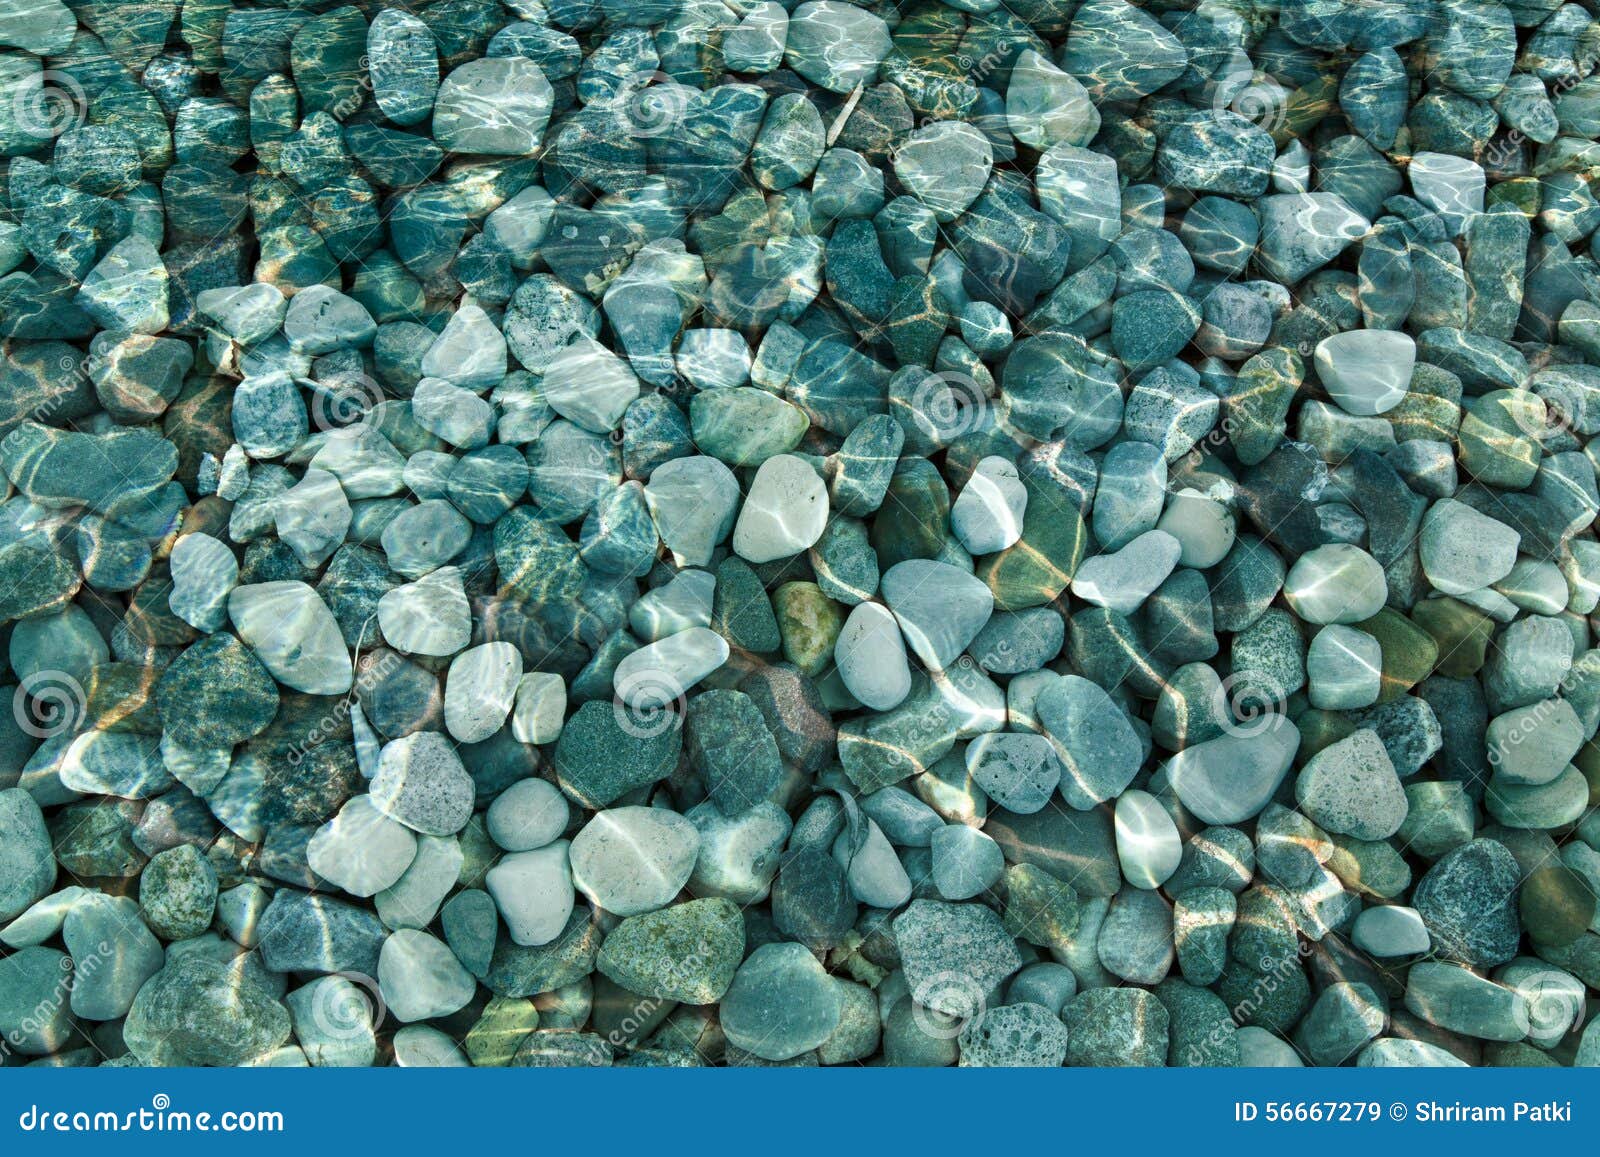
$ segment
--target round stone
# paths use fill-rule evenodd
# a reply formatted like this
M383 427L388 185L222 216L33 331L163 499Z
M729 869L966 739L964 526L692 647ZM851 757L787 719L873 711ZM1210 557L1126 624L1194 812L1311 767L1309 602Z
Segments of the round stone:
M1333 623L1344 624L1359 622L1370 618L1383 608L1388 594L1387 581L1382 566L1366 551L1344 542L1315 547L1301 556L1290 569L1284 583L1283 593L1292 610L1305 621L1321 625Z
M556 785L540 779L525 779L512 784L491 803L485 815L486 830L496 845L508 852L530 851L550 844L567 830L571 808Z
M1182 857L1182 842L1171 816L1155 797L1146 792L1134 790L1123 793L1117 800L1114 816L1117 853L1123 877L1136 888L1152 889L1160 887L1177 869Z
M774 1063L791 1059L822 1045L838 1029L843 1004L838 985L806 947L792 943L772 943L759 946L740 966L720 1003L721 1026L731 1044Z
M599 811L573 838L570 855L574 884L597 908L626 918L666 907L681 892L694 869L700 845L699 833L690 821L667 809L631 806Z
M1406 397L1416 356L1416 344L1411 336L1395 330L1358 329L1332 335L1318 342L1313 358L1319 379L1330 397L1349 414L1363 416L1383 414L1393 409Z
M758 469L733 529L733 550L753 565L791 556L808 549L820 539L827 523L828 501L825 482L807 461L793 455L781 454L767 459Z
M485 875L485 886L499 910L511 939L515 944L532 947L548 944L561 935L573 913L575 898L567 841L561 840L535 850L507 854Z

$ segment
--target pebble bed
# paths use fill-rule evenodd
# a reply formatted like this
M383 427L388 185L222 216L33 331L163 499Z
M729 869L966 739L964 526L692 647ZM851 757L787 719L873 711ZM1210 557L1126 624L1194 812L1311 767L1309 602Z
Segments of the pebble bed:
M0 657L0 1054L6 1065L1600 1065L1600 668L1596 466L1600 464L1600 23L1560 0L1149 0L792 0L4 1L0 24Z

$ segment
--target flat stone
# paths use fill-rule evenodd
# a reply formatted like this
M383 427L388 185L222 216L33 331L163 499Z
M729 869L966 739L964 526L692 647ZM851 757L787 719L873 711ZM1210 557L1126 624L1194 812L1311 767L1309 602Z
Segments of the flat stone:
M378 966L378 981L388 1013L401 1022L411 1022L447 1016L465 1006L472 999L476 986L474 980L460 964L446 945L424 931L403 928L390 936L383 947Z
M495 901L513 943L527 947L548 945L560 936L574 913L575 896L567 841L559 840L536 850L506 854L485 876L485 886Z
M699 834L692 823L669 810L640 807L624 807L598 812L572 840L571 863L575 885L598 908L626 917L658 910L670 903L685 886L694 868L700 844Z
M1296 782L1296 800L1309 817L1325 830L1367 840L1384 839L1398 831L1406 816L1408 804L1390 758L1375 733L1362 729L1314 754L1303 767Z
M1395 330L1363 329L1348 331L1325 338L1316 347L1314 361L1319 379L1330 397L1348 413L1365 416L1385 413L1395 407L1406 395L1416 357L1415 341L1408 335Z
M1515 860L1501 843L1480 837L1445 854L1422 877L1413 894L1413 903L1430 935L1437 956L1481 968L1491 968L1515 957L1520 935L1516 896L1521 875Z
M1121 793L1137 773L1143 753L1135 731L1125 715L1099 686L1076 675L1068 675L1041 691L1034 705L1039 720L1055 745L1061 768L1060 789L1063 798L1073 807L1084 811Z
M741 557L754 564L768 562L793 555L810 548L821 536L827 521L828 501L825 483L805 460L786 454L767 459L757 471L733 529L733 549Z
M1088 557L1078 568L1072 582L1073 593L1085 601L1125 614L1133 614L1172 572L1182 552L1182 546L1178 539L1163 531L1154 529L1136 537L1116 552Z
M511 643L491 642L463 651L453 659L446 679L444 709L445 726L452 737L462 743L476 743L488 739L503 727L514 703L519 682L522 677L522 656Z
M354 682L353 668L338 623L314 588L297 581L278 581L235 587L228 597L228 613L236 631L274 678L291 689L317 695L338 695L350 690Z
M438 732L418 731L386 744L380 753L378 771L371 783L372 803L386 815L418 833L437 836L456 834L472 815L475 790L455 748Z
M1124 878L1136 888L1157 889L1177 870L1182 857L1182 842L1171 817L1154 796L1142 791L1127 791L1117 798L1115 810L1115 828L1118 858Z
M1207 824L1235 824L1256 815L1270 801L1289 769L1300 746L1300 733L1294 724L1279 714L1267 713L1257 718L1259 722L1185 748L1168 762L1165 769L1168 781L1186 808Z
M919 898L892 922L907 982L917 1003L934 1011L960 1017L971 1016L986 993L1020 968L1023 960L995 913L980 904L955 904Z
M970 574L950 564L914 558L897 564L884 573L880 585L884 599L893 613L911 649L929 669L943 669L955 662L988 620L994 605L993 595L985 585Z
M319 876L352 895L363 897L375 895L397 883L416 855L416 837L409 829L378 810L369 796L362 795L349 800L336 815L313 834L307 846L307 863Z
M810 951L796 943L763 944L740 966L720 1003L720 1018L729 1042L768 1061L786 1061L821 1045L836 1031L842 1014L842 998L836 981L827 974Z
M739 970L745 943L744 922L736 906L724 897L693 900L655 911L628 916L607 938L597 961L598 970L624 988L648 998L676 1001L691 1005L708 1005L724 999ZM804 1019L808 1010L796 1010L797 1017Z
M433 110L433 132L438 142L451 151L470 154L527 155L537 152L553 107L554 93L541 68L531 60L519 56L475 59L453 70L440 82Z
M123 1037L133 1055L145 1065L173 1066L202 1065L235 1067L272 1051L290 1038L290 1014L244 971L192 954L167 965L140 989L123 1025Z

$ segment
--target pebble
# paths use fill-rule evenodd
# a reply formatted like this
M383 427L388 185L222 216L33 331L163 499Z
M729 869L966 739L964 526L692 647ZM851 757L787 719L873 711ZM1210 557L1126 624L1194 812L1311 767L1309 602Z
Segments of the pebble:
M848 93L858 86L872 80L891 49L890 31L882 18L837 0L809 0L791 10L785 49L785 61L796 73L824 89L838 93Z
M769 562L796 554L809 548L821 537L827 521L828 507L826 485L809 463L793 455L780 454L767 459L758 469L733 527L732 548L739 556L754 564Z
M372 896L396 884L416 856L417 842L413 832L377 809L370 796L362 795L349 800L335 816L312 835L306 850L307 863L314 872L351 895L362 897Z
M607 938L596 963L602 973L625 989L646 997L698 1005L712 1004L726 995L740 970L746 934L738 908L724 897L690 901L624 919ZM752 993L759 1000L764 993Z
M447 1016L465 1006L472 998L476 984L444 943L423 931L402 928L384 942L378 965L378 982L387 1013L406 1023Z
M1384 606L1388 593L1386 577L1382 567L1368 552L1347 543L1335 543L1306 551L1290 569L1283 585L1283 595L1292 610L1306 621L1320 625L1357 623L1372 617Z
M525 155L537 152L554 103L553 91L541 68L533 61L519 56L472 60L448 73L439 85L433 108L433 130L441 145L453 152L501 155Z
M1487 838L1477 838L1442 855L1425 873L1414 890L1413 904L1427 929L1437 956L1484 969L1506 962L1516 954L1519 929L1514 897L1521 877L1516 861L1504 845Z
M476 743L488 739L503 727L512 708L523 672L521 655L511 643L494 642L471 648L454 656L446 677L444 707L445 728L453 738L464 744Z
M1093 556L1082 563L1072 581L1073 593L1085 601L1124 614L1130 614L1139 609L1154 591L1174 570L1182 552L1182 545L1177 538L1163 530L1153 529L1138 536L1114 553Z
M1085 811L1123 791L1136 775L1143 751L1137 734L1120 709L1097 684L1075 675L1066 675L1041 691L1035 702L1035 712L1045 732L1053 739L1061 765L1060 792L1069 805Z
M1306 657L1308 696L1313 707L1323 710L1350 710L1371 706L1381 694L1382 651L1379 642L1369 634L1354 628L1335 624L1323 627L1311 640Z
M1115 809L1115 830L1118 861L1124 878L1136 888L1154 889L1163 885L1178 868L1182 855L1182 842L1172 819L1155 797L1146 792L1131 790L1118 797Z
M511 853L503 857L485 876L485 887L493 898L513 943L533 947L550 943L561 935L574 911L575 895L567 841L559 840L536 850Z
M303 582L290 580L236 586L228 596L228 615L239 636L277 681L292 689L316 695L337 695L351 690L354 672L337 622L315 589Z
M10 922L48 894L56 878L56 868L51 852L51 842L41 811L30 794L18 788L10 788L0 792L0 918Z
M622 807L600 812L572 839L571 860L575 886L597 907L627 918L664 908L681 891L695 867L701 837L692 823L670 810L640 807Z
M418 731L384 745L380 754L378 770L371 783L372 802L380 811L416 832L427 835L442 836L457 833L471 816L474 793L472 781L454 747L438 732Z
M1283 781L1301 744L1301 735L1293 723L1272 712L1259 717L1257 723L1187 747L1166 763L1165 775L1182 804L1207 824L1236 824L1259 813Z
M993 839L974 829L961 824L950 824L933 833L930 846L931 850L933 880L940 896L948 900L967 900L978 896L999 880L1004 870L1003 853Z
M212 632L221 628L227 620L228 597L238 582L239 564L232 551L220 540L202 531L181 536L174 545L170 556L172 589L168 597L169 608L173 614L198 630Z
M1385 905L1364 910L1357 918L1352 928L1352 942L1373 956L1384 958L1426 954L1429 950L1431 942L1424 922L1415 909L1397 905L1393 906Z
M686 692L727 662L730 652L726 639L705 627L691 627L630 653L617 666L612 680L619 700L630 709L646 714L658 711L682 698Z
M1313 359L1319 379L1331 398L1349 414L1364 416L1382 414L1396 407L1406 396L1416 358L1416 344L1408 334L1392 330L1367 329L1348 331L1325 338L1317 344Z
M1061 783L1062 766L1055 749L1045 736L1026 734L994 733L979 736L968 746L965 759L968 773L989 798L1006 809L1021 814L1031 814L1045 807Z
M570 808L565 798L555 786L542 779L524 779L510 785L490 804L485 816L486 832L498 847L511 852L530 851L550 844L566 831L570 820Z
M995 602L990 588L957 566L933 560L909 559L892 567L882 575L880 590L901 629L908 646L929 669L944 669L954 663L988 621Z
M1419 555L1422 568L1431 585L1445 594L1455 595L1468 594L1498 582L1509 574L1516 563L1521 536L1512 527L1454 499L1446 498L1432 505L1424 517L1419 542Z
M925 1008L955 1016L971 1016L974 994L980 996L1021 968L1021 957L996 915L988 908L973 903L957 904L917 898L893 923L903 969L914 999ZM953 972L958 982L946 985L945 980Z
M567 688L561 677L554 672L534 672L525 673L517 682L511 717L512 733L519 743L546 744L558 739L565 719L567 700Z
M139 990L123 1024L123 1037L131 1053L141 1064L165 1066L235 1066L265 1055L287 1042L291 1031L290 1015L266 990L245 972L193 953L168 963Z
M455 567L440 567L413 582L396 587L379 597L376 612L384 637L395 649L404 653L440 657L453 655L467 646L471 636L471 614L462 585L460 573Z
M1315 753L1305 764L1296 780L1295 799L1308 816L1326 831L1365 840L1384 839L1398 831L1407 814L1407 799L1386 751L1375 733L1363 728Z
M787 1061L823 1044L837 1030L844 1009L838 983L826 973L813 955L800 944L770 943L758 947L739 967L721 1001L722 1025L730 1043L769 1061Z
M1506 1041L1521 1040L1530 1030L1529 1005L1520 993L1479 976L1461 965L1439 962L1420 962L1410 970L1405 1000L1407 1009L1428 1023L1478 1039Z
M96 895L81 899L66 916L61 937L75 963L71 1005L75 1016L97 1021L112 1020L126 1016L144 984L162 970L166 955L160 942L140 918L140 908L130 898Z
M1148 1067L1164 1065L1169 1045L1170 1019L1166 1010L1152 993L1138 988L1098 988L1082 992L1068 1001L1062 1013L1068 1036L1066 1063L1070 1066L1119 1067Z
M1020 480L1016 466L1004 458L992 456L981 460L951 507L950 518L952 531L972 555L992 554L1010 547L1020 539L1026 511L1027 492Z

